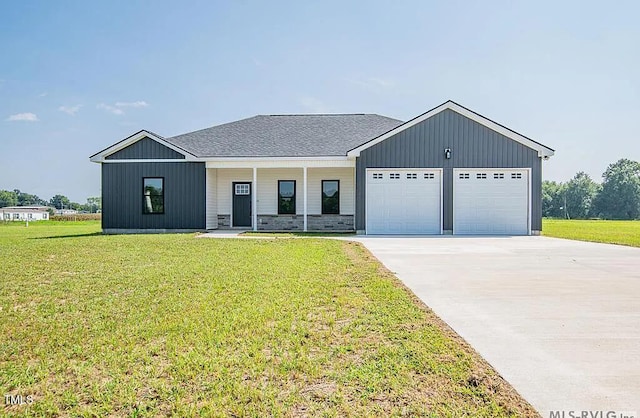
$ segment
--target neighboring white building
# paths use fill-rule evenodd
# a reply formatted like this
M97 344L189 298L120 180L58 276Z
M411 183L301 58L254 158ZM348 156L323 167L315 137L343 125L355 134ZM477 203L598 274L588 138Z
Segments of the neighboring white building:
M12 207L6 207L0 208L0 220L5 221L28 221L49 220L48 206L14 206Z
M71 215L78 214L78 212L77 210L69 209L55 209L55 214L58 215Z

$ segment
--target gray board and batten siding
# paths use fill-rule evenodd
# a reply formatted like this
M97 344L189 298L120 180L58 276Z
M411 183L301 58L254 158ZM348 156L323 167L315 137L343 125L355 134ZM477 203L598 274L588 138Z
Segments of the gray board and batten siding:
M106 160L139 159L185 159L184 155L170 148L165 146L150 138L146 137L106 157Z
M205 230L205 186L206 170L204 162L182 162L127 162L123 163L113 162L102 164L102 200L103 204L102 227L104 232L127 232L141 230L156 230L160 232L168 230ZM146 137L108 156L105 160L184 159L184 155L149 138ZM164 195L164 214L143 214L143 181L145 177L164 177L163 191Z
M379 143L361 151L356 163L356 230L365 230L366 174L366 168L443 168L443 230L448 231L453 230L453 168L531 168L531 230L541 231L541 159L538 152L449 109L447 109ZM446 159L444 153L445 148L451 148L451 159Z

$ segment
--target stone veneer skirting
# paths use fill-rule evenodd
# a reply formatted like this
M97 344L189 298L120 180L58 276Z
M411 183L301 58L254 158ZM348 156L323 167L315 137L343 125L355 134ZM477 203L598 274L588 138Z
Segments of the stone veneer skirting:
M354 231L354 215L315 215L307 215L308 231ZM303 215L258 215L258 230L265 231L303 231ZM218 215L218 229L230 229L230 215Z

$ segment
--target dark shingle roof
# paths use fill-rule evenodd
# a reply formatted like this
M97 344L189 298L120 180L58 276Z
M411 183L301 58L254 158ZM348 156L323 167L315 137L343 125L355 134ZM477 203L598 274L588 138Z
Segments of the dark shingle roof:
M333 114L329 115L261 115L189 133L167 138L165 140L199 157L290 157L343 156L350 150L402 124L402 121L374 114Z

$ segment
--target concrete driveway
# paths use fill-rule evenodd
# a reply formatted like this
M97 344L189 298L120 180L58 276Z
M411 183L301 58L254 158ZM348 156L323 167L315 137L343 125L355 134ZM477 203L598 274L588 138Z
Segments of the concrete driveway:
M634 417L640 412L640 249L543 237L368 237L356 237L388 268L392 271L422 300L468 342L545 417L556 416L554 411L565 411L565 416L581 416L582 411L604 411L603 418L611 411L635 412Z

